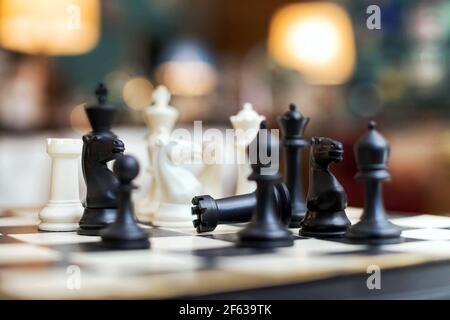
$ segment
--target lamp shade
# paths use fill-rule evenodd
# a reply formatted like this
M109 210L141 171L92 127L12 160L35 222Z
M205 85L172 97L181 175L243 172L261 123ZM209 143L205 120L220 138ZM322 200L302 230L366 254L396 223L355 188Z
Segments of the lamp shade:
M100 5L98 0L13 0L0 0L0 44L4 49L31 54L54 55L75 55L85 53L95 47L99 37Z
M355 62L355 48L353 31L350 19L343 8L333 3L325 2L310 2L312 3L289 4L279 9L272 18L269 33L268 48L272 57L282 66L297 70L303 74L307 81L316 84L339 84L345 82L352 74Z

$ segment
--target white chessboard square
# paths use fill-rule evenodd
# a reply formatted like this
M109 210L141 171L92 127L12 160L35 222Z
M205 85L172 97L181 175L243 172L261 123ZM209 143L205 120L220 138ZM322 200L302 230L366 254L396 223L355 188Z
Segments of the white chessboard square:
M70 244L77 243L98 242L102 238L95 236L85 236L79 235L74 232L43 232L41 233L18 234L10 235L10 236L16 239L26 242L39 245L49 245Z
M169 272L177 272L181 271L192 270L201 266L201 262L199 258L188 255L173 254L149 250L111 251L83 253L73 253L70 259L73 264L82 266L80 268L86 267L97 272L101 272L126 275L128 276L132 274L156 272L160 273Z
M240 230L241 230L244 224L225 224L221 225L218 225L214 231L201 233L201 235L220 234L226 234L235 233ZM186 228L187 227L179 228L170 228L166 227L168 228L163 228L165 229L185 234L190 235L199 235L194 227L190 227Z
M152 238L151 243L152 249L157 250L171 250L175 251L186 250L195 250L217 248L229 247L233 246L233 243L226 241L204 237L196 236L178 236L176 237L166 237Z
M417 216L394 219L390 220L397 225L402 227L411 228L450 228L450 216L425 215L421 215Z
M450 240L450 230L444 229L436 229L428 228L426 229L418 229L406 230L402 232L402 236L408 238L418 239L432 241L441 241Z
M18 263L22 263L51 262L56 261L60 258L60 254L56 251L46 248L25 244L15 244L4 244L0 245L0 265L5 265Z

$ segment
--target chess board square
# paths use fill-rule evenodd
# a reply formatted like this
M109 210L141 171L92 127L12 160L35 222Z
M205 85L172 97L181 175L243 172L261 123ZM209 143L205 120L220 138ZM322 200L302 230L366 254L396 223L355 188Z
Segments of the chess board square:
M425 229L416 229L406 230L402 232L402 236L406 238L418 239L434 241L450 240L450 230L444 229L438 229L429 228Z
M74 253L69 260L76 265L80 265L81 271L85 268L95 272L121 274L125 275L155 273L153 272L162 273L177 272L199 268L201 265L201 261L190 255L176 254L172 254L163 252L159 252L146 249L147 250L138 250L120 251L120 255L117 251L113 251L89 253Z
M186 236L186 234L184 233L178 232L175 230L170 230L162 228L152 227L147 227L149 231L150 235L151 238L164 237L169 237Z
M450 241L422 241L418 242L406 242L392 246L392 248L398 251L412 253L417 254L419 253L428 256L435 256L441 258L441 257L450 258Z
M242 229L243 224L225 224L221 225L218 225L214 231L202 233L200 234L203 235L213 234L215 235L220 234L224 234L235 233L240 230ZM188 228L182 227L184 228L165 228L165 229L185 234L186 235L199 235L194 227L186 227Z
M100 241L100 237L94 236L85 236L79 235L74 232L41 232L43 233L20 234L14 234L10 236L17 239L22 241L34 244L43 245L70 244L75 243L96 242Z
M2 244L0 247L0 265L8 265L22 263L47 262L52 262L57 261L60 257L59 253L53 250L36 246L20 243L14 243L10 244Z
M155 238L151 239L151 245L153 250L177 250L175 251L184 250L196 250L210 248L220 248L233 246L233 244L227 241L225 241L203 237L181 236L176 237L167 237Z
M450 228L450 217L446 216L428 215L416 215L418 216L400 218L392 219L392 222L399 226L407 228L415 228L419 229L430 228Z
M18 226L11 226L13 227L7 226L1 226L0 229L0 233L7 234L20 234L37 233L39 232L38 227L37 225L20 225Z
M5 217L0 219L0 226L12 227L13 226L25 226L36 225L40 222L36 215L22 215L24 216Z

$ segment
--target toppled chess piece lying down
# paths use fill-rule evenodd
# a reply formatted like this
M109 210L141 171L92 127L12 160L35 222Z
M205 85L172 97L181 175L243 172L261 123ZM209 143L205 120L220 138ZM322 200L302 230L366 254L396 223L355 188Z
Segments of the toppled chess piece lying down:
M198 233L208 232L212 231L220 224L243 223L251 221L252 213L256 206L256 197L255 193L248 193L248 194L233 196L219 199L215 199L208 195L203 195L197 196L192 199L192 214L197 218L192 222ZM284 226L288 226L290 222L292 213L291 201L288 189L284 183L278 183L274 185L274 197L277 212Z

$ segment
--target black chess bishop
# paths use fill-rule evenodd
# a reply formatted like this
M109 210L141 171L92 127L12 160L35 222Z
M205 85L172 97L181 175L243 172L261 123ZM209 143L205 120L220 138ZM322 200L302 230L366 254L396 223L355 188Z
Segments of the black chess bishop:
M296 106L294 104L290 104L288 111L278 118L279 123L284 135L283 142L283 146L285 150L285 161L286 165L285 176L286 184L290 194L292 210L292 215L290 225L291 228L296 228L300 227L300 223L304 217L307 209L305 201L304 190L301 177L301 172L302 150L308 146L309 144L308 140L304 138L304 132L309 121L309 119L296 110Z
M376 129L376 123L371 121L368 126L368 132L359 139L354 146L354 152L358 170L355 179L359 180L364 182L365 193L364 198L364 207L361 220L350 228L346 234L347 238L355 242L371 244L378 244L397 243L402 241L401 234L402 229L388 220L383 201L382 190L382 182L390 179L390 175L387 169L387 165L390 151L390 147L388 143L380 133Z
M254 192L248 194L238 195L219 199L215 199L208 195L203 195L197 196L192 199L192 215L195 216L193 223L198 233L213 231L219 224L228 224L249 222L256 207L256 195ZM284 226L288 226L290 221L292 212L291 207L291 202L288 189L284 183L281 182L274 184L274 198L277 213Z
M293 246L293 237L291 233L282 223L276 211L274 191L274 184L281 182L281 177L278 171L278 160L272 153L272 137L270 133L267 129L266 122L262 121L256 137L249 146L249 157L251 162L252 172L248 179L256 182L257 186L256 192L256 205L253 211L251 221L238 234L237 246L259 248L271 248Z
M340 163L343 159L343 148L342 143L332 139L323 137L314 137L311 141L311 145L309 169L309 186L307 196L307 206L308 210L302 223L299 232L301 236L322 238L331 237L339 237L344 235L351 223L347 217L345 211L347 204L347 197L344 189L330 170L331 163Z
M107 163L122 155L125 149L124 144L110 129L113 118L116 112L116 108L111 104L107 102L107 90L103 84L100 84L95 91L97 98L97 104L85 106L85 111L92 128L91 132L83 136L82 166L83 174L87 188L84 213L79 223L78 234L85 235L98 235L99 230L111 223L115 221L117 214L118 200L118 190L119 182L113 172L107 168Z
M117 217L114 222L110 224L100 232L102 239L104 245L114 249L145 249L150 247L149 237L149 233L138 225L135 218L133 204L131 198L132 190L136 188L132 182L139 173L139 165L137 161L133 156L125 155L118 158L114 164L113 169L119 181L118 194L119 192L119 200Z

